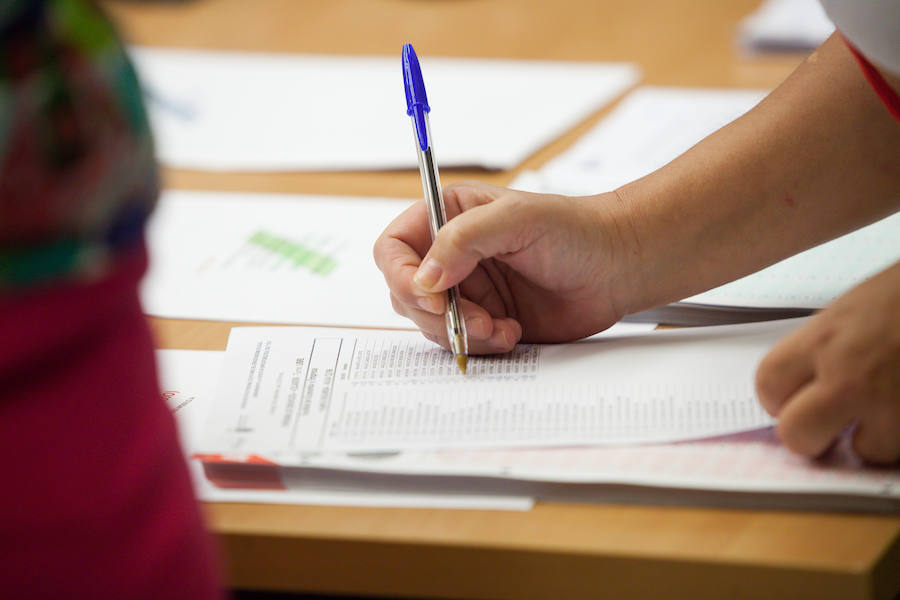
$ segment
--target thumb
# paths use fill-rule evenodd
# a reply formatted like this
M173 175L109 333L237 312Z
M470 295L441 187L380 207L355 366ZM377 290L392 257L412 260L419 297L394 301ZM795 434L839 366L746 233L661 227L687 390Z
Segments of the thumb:
M524 247L526 234L535 218L534 203L528 202L524 197L516 195L503 197L487 204L475 207L460 214L446 223L439 231L413 278L414 283L425 292L439 292L459 283L467 277L483 259L513 253Z

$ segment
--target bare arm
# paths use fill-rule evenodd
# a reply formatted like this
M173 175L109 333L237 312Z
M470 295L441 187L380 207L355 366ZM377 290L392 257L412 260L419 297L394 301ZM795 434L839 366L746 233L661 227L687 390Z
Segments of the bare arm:
M689 296L755 271L791 255L883 217L900 208L900 128L875 95L843 41L835 34L753 111L704 140L665 167L616 191L621 203L618 220L634 268L622 306L631 313Z
M579 198L532 194L474 183L452 185L444 190L451 219L431 244L423 207L413 206L390 225L375 244L375 259L386 277L395 309L413 320L428 338L446 345L439 291L458 283L465 297L463 308L474 352L505 352L519 341L548 342L570 340L606 328L624 315L677 300L745 275L812 246L879 219L900 208L900 127L879 100L841 39L833 36L753 111L704 140L665 167L614 192ZM809 456L822 452L849 426L855 424L854 444L861 457L888 464L900 460L900 262L846 294L776 346L757 370L757 389L762 405L779 420L778 431L790 449Z

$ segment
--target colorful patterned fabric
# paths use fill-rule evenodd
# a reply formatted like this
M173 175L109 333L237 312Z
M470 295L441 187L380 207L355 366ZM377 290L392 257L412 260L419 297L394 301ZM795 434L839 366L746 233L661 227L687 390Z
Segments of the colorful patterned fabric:
M158 181L153 159L153 146L137 80L110 23L92 3L79 0L3 0L0 4L0 293L55 281L94 279L108 273L120 252L139 243L143 226L158 194Z
M136 79L111 28L93 4L74 0L0 0L0 341L0 455L16 493L0 493L0 596L7 598L92 600L97 598L222 600L216 556L195 500L172 416L158 389L151 335L138 300L138 283L147 266L141 228L158 194L153 152Z

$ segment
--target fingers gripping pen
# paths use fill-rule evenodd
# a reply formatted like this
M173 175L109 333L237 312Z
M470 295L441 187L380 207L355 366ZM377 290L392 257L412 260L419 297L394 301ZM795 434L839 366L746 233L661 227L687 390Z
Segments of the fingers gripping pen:
M434 154L428 115L430 110L418 59L411 44L404 44L402 52L402 62L407 105L407 114L411 117L424 193L428 211L431 234L433 240L446 221L446 214L443 201L439 176ZM454 286L445 292L447 309L445 315L449 343L461 372L465 375L467 367L467 338L464 321L460 309L460 295L458 286Z

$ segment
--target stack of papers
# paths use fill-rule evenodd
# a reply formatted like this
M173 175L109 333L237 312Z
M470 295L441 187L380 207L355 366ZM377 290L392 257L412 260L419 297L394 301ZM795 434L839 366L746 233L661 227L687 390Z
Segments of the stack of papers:
M202 501L278 504L306 504L358 506L417 507L471 509L529 510L534 501L528 496L505 493L484 494L477 491L448 491L434 492L421 487L405 490L387 486L380 488L362 488L342 482L309 481L297 486L263 486L258 477L249 477L255 481L225 487L213 485L204 473L202 464L197 460L188 460L196 496ZM224 362L224 352L180 350L158 350L157 358L163 396L173 411L176 419L182 448L189 457L197 451L203 427L213 403L214 392Z
M422 338L420 333L318 328L234 328L229 339L225 365L200 451L207 456L235 457L246 453L255 460L287 465L301 464L310 453L426 449L547 446L665 442L726 434L767 426L772 421L756 401L753 382L754 366L787 329L782 325L765 324L763 328L740 330L735 328L667 331L632 337L599 338L578 343L551 345L524 344L503 355L471 356L465 377L459 374L451 353Z
M418 168L404 96L399 49L396 57L365 57L218 52L136 48L130 51L144 86L160 162L173 168L239 171L332 170ZM488 169L510 169L638 82L639 71L633 64L437 58L421 57L432 113L431 124L440 166L478 166Z
M765 94L760 91L713 90L680 88L643 87L626 97L615 110L569 150L551 161L538 172L526 173L511 186L537 192L587 195L612 190L662 167L705 137L751 109ZM821 308L854 286L900 259L900 214L895 214L867 227L789 258L749 276L669 306L629 316L629 320L692 326L765 320L800 316Z
M756 358L802 321L617 336L578 344L519 348L515 356L531 359L482 359L481 370L465 378L445 372L440 352L403 351L413 335L390 332L256 328L236 329L226 354L161 350L162 379L190 450L206 455L205 473L217 485L201 482L201 497L207 500L359 503L368 504L524 508L533 499L889 511L900 509L900 472L862 466L844 440L826 458L812 461L791 454L777 442L750 389ZM649 369L643 378L621 370L625 362ZM210 393L215 367L221 370L217 394ZM658 442L621 445L626 439ZM717 430L732 434L699 438ZM341 348L320 347L340 339ZM502 393L502 389L515 389L514 399ZM577 414L583 425L567 423ZM593 420L590 406L603 417ZM342 355L344 343L355 348ZM429 430L428 441L416 432ZM476 435L493 429L490 437Z

